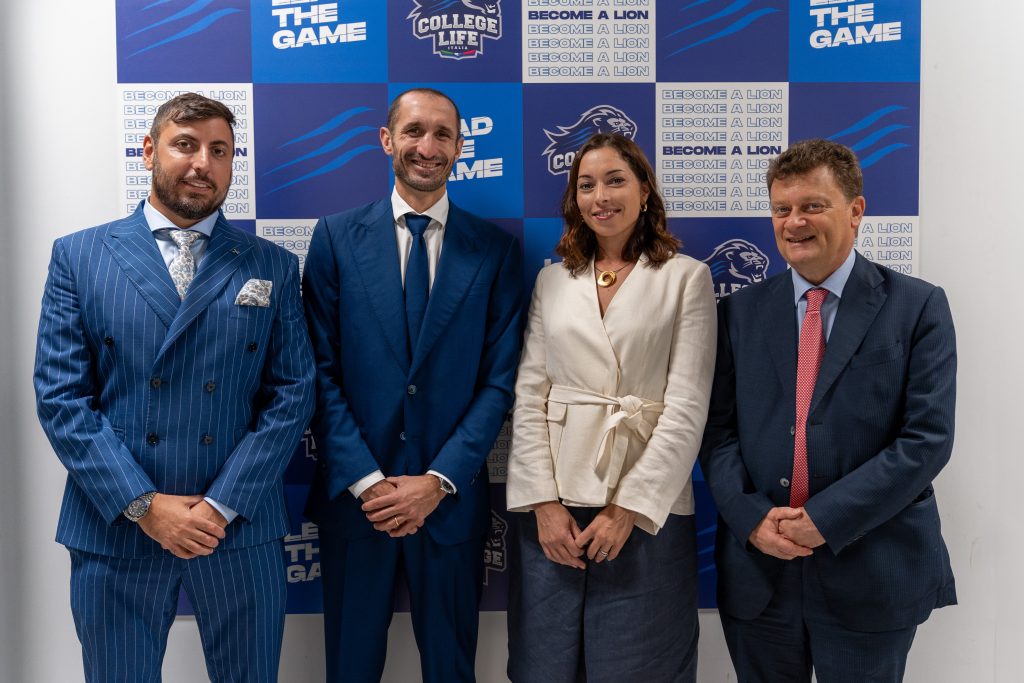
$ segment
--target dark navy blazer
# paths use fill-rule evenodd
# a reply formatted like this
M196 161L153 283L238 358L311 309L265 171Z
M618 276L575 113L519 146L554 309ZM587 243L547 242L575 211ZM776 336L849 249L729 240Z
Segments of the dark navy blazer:
M376 534L347 487L379 468L386 476L421 475L431 468L449 478L459 490L456 496L446 496L424 524L432 539L447 546L481 536L489 527L486 460L513 400L513 386L520 353L523 286L522 257L516 240L496 226L451 205L441 253L416 350L408 350L403 288L390 198L321 219L314 232L304 270L303 292L317 364L318 406L312 427L320 456L306 512L325 532L351 538Z
M220 215L186 299L181 302L140 206L132 216L60 238L54 243L40 319L35 376L38 415L51 444L69 473L58 523L57 541L73 549L120 557L145 557L165 552L121 513L128 503L148 490L177 495L204 494L238 512L219 548L226 549L259 544L285 535L288 529L281 477L311 416L314 397L313 360L303 319L296 257L276 245L236 229ZM273 282L269 307L235 305L235 297L246 282L254 278Z
M827 542L807 560L814 563L831 610L850 630L889 631L923 622L933 608L956 603L954 582L931 483L950 457L953 441L956 361L954 326L943 290L869 262L858 254L836 315L811 402L807 428L810 497L805 509ZM772 506L788 506L794 442L796 361L798 340L791 273L787 272L731 295L720 304L718 357L710 413L700 461L720 514L716 551L720 609L741 619L754 618L766 607L784 561L762 554L747 542L750 534Z

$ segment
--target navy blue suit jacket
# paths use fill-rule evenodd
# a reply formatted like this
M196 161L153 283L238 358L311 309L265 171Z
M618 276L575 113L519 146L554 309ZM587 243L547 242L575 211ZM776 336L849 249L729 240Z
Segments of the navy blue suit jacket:
M347 487L379 468L386 476L419 475L432 468L449 478L459 490L456 496L446 496L424 526L438 544L455 544L483 535L489 526L486 460L513 400L513 385L520 352L522 307L522 258L514 237L451 204L442 249L417 348L409 353L403 290L390 198L321 219L314 232L304 269L303 292L317 366L318 405L312 428L320 455L306 513L326 532L349 538L377 534Z
M288 529L281 477L311 416L314 396L313 364L299 295L297 258L283 249L233 227L220 215L186 299L181 302L140 206L132 216L62 237L54 243L40 319L35 374L38 415L51 444L69 473L58 523L57 540L68 547L109 556L142 557L164 553L160 546L121 514L130 501L147 491L178 495L203 494L239 512L218 549L256 545L285 535ZM234 304L238 291L252 278L273 282L269 308Z
M807 430L810 498L804 507L826 541L812 556L831 610L850 630L889 631L923 622L933 608L956 603L955 588L931 483L950 457L953 440L956 360L954 329L946 297L940 288L871 263L858 254L836 315L810 405ZM700 460L720 514L716 551L720 609L741 619L754 618L766 607L784 561L763 554L747 542L751 532L773 506L788 506L794 443L796 365L798 338L791 273L787 272L731 295L720 303L719 349L710 413Z

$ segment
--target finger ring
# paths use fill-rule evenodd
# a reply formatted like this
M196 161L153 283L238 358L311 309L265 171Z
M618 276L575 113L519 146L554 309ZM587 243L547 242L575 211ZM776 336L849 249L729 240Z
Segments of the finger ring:
M399 519L396 515L392 520L395 529L399 528L401 524L400 523Z
M609 553L608 552L603 550L599 550L598 553L600 555L603 557L608 557Z

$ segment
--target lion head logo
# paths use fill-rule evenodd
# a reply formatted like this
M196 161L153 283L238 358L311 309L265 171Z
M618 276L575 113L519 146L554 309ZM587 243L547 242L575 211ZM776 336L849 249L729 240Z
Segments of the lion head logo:
M725 286L732 285L731 292L747 285L765 281L770 261L766 254L757 246L746 240L735 238L719 244L703 262L709 266L716 288L716 293L729 293Z
M549 173L556 175L568 173L576 152L586 140L596 133L611 133L618 134L630 139L636 138L637 124L621 110L610 105L598 105L584 112L576 123L569 126L558 126L556 132L545 129L544 132L550 142L543 152L547 159Z
M500 0L414 0L415 6L406 18L413 20L413 35L419 39L433 39L433 53L443 58L456 59L474 58L483 53L484 38L501 39L502 21ZM478 22L466 20L473 17L482 17L488 20L481 26Z

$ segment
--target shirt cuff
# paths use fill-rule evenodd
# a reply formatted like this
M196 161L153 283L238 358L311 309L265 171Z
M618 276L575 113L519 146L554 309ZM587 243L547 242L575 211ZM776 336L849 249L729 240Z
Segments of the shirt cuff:
M229 524L238 516L238 513L229 507L208 497L204 497L203 499L222 515Z
M361 494L373 485L385 479L385 477L379 469L360 479L352 485L348 487L349 492L356 498L360 498Z
M457 489L452 481L448 478L442 474L432 469L427 471L427 474L431 474L437 477L446 483L457 493Z

